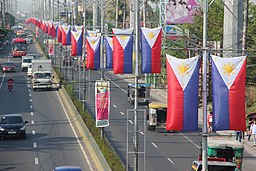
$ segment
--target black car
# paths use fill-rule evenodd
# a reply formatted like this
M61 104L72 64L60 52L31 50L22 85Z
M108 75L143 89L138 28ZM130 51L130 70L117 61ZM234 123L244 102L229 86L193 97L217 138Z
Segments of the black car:
M1 118L0 127L0 136L1 138L12 137L19 137L25 139L26 137L26 129L25 124L29 122L27 121L23 121L21 114L6 114Z

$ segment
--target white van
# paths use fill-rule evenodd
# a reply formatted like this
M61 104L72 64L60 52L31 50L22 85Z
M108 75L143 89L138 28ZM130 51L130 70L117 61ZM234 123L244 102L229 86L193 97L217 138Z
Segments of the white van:
M32 59L33 61L35 57L33 56L22 56L22 63L21 64L22 72L27 71L30 64L31 66L32 63Z

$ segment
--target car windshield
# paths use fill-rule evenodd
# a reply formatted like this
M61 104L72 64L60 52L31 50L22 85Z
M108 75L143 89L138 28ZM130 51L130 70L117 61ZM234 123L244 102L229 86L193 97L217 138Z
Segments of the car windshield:
M32 59L23 59L23 63L32 63Z
M19 116L10 116L6 117L4 116L1 120L1 124L16 124L23 123L23 119Z
M15 65L12 63L4 63L4 66L11 67Z
M49 73L35 73L35 76L33 77L37 78L46 79L50 79L51 78L51 74Z

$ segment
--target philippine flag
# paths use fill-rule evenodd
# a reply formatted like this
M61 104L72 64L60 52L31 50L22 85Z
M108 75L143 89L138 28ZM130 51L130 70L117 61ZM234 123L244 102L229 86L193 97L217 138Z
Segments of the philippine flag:
M52 37L52 38L56 38L58 26L58 23L54 22L52 24L52 35L51 33Z
M245 89L246 67L246 58L245 56L230 58L223 58L215 56L212 56L212 85L213 107L213 131L224 130L231 130L244 131L246 130L245 111Z
M113 38L109 37L106 36L106 68L111 69L113 68Z
M52 22L48 22L48 32L47 30L48 35L52 35Z
M71 39L72 43L71 48L71 56L81 56L82 54L83 36L82 31L71 31L72 34Z
M141 59L142 67L142 73L161 73L161 43L162 31L161 27L157 27L159 28L150 29L146 28L141 28L141 51L142 61Z
M83 26L79 26L75 25L74 27L74 31L78 31L76 32L80 31L83 31Z
M113 37L113 73L116 74L121 74L132 73L132 62L133 44L133 36L128 36L125 34L131 34L133 33L133 29L116 29L112 28L113 34L121 34Z
M100 42L100 37L86 37L86 47L87 55L86 68L89 69L95 70L99 68L100 68L100 46L101 40Z
M199 73L199 56L187 59L180 59L167 55L166 54L167 66L167 70L168 92L167 113L166 126L166 130L185 131L198 131L198 95Z
M90 30L85 31L87 32L87 36L92 37L97 37L99 33L99 30L92 31Z
M57 35L58 43L62 43L62 29L61 25L58 25L57 31Z
M71 43L71 26L69 25L62 25L62 45L70 45Z

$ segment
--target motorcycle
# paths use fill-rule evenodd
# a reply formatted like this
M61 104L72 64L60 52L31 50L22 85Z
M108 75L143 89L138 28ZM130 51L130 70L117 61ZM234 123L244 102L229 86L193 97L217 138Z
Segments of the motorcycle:
M8 81L8 91L11 92L13 88L13 81L14 80L10 79Z

